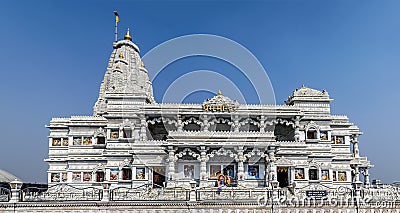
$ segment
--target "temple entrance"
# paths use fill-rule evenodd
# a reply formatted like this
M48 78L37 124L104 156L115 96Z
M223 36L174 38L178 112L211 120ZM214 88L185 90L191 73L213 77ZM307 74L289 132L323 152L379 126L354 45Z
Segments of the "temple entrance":
M289 178L288 171L288 167L277 167L277 180L279 183L279 187L286 187L289 185L288 176Z
M164 187L165 179L165 167L153 167L153 187L157 188L160 187Z

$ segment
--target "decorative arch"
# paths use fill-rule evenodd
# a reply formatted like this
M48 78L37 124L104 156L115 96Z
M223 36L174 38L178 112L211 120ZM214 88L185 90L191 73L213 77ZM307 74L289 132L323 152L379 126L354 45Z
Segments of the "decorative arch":
M93 172L101 171L105 171L105 164L100 163L98 164L94 167L93 166L93 170L92 168Z
M215 118L213 119L209 122L208 123L210 127L214 127L214 131L231 131L233 123L234 124L231 120L226 118L221 118Z
M260 122L257 121L251 118L248 117L244 119L239 122L238 121L238 125L239 131L243 131L243 128L240 128L246 125L249 125L249 127L248 131L259 131L261 127L262 129ZM257 128L258 129L251 130L251 126L253 126Z
M194 117L191 117L188 119L183 122L182 121L183 128L184 130L186 126L187 128L189 124L193 124L198 126L198 131L201 130L202 126L203 128L203 122L198 119ZM196 130L197 132L197 129Z
M103 182L105 179L105 172L106 174L105 164L100 163L98 164L93 168L92 175L96 181L97 182Z
M222 123L227 124L231 126L233 123L231 120L224 118L216 118L212 119L209 123L210 125L214 125L218 123Z
M160 123L165 123L169 125L175 125L173 126L177 127L178 123L177 121L169 118L163 117L157 117L150 120L147 120L148 125L149 124L152 124L153 125L157 123L157 124Z
M277 159L274 163L278 166L289 166L287 167L292 166L296 164L292 161L293 160L288 159L283 156L281 158Z
M263 158L268 158L269 160L269 156L262 151L257 148L254 148L253 150L243 155L248 159L251 158L253 156L259 156Z
M311 159L313 160L308 161L309 168L313 168L320 169L321 168L321 164L315 161L315 159Z
M175 155L175 160L179 160L178 159L183 157L184 156L190 156L200 161L201 159L201 155L195 152L189 148L186 148L180 152L176 154Z
M106 137L106 132L102 127L98 127L100 128L95 131L94 132L94 137Z
M306 125L305 126L306 139L318 139L320 136L320 127L313 121L310 122Z
M131 161L127 158L126 158L121 162L120 162L118 167L119 167L120 170L125 167L130 167L131 165Z
M275 119L270 121L266 121L265 124L268 125L272 126L273 125L280 124L293 127L294 129L295 127L295 123L293 121L289 121L285 119L277 118L279 119Z
M123 136L123 138L131 138L133 137L133 133L135 126L130 120L126 119L119 125L119 131L120 136Z
M228 156L235 159L235 161L239 161L239 159L238 155L231 150L227 150L223 148L218 149L220 150L213 150L211 153L207 154L207 157L208 159L213 157L216 156Z
M241 126L242 126L246 124L253 124L258 126L261 124L257 121L255 121L255 120L248 117L242 120L238 123L240 127Z

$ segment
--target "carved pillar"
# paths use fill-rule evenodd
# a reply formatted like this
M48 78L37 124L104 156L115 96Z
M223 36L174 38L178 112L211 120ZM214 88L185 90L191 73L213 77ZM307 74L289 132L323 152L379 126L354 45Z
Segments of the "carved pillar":
M275 184L273 183L277 182L277 169L275 163L274 163L276 159L275 156L275 147L269 147L268 152L267 150L269 160L268 167L268 183L271 183L268 185L273 186L270 184Z
M16 179L15 180L10 182L9 184L11 189L11 200L10 198L9 202L14 203L21 201L20 198L21 188L23 184L22 182Z
M183 130L183 128L182 119L180 115L178 115L177 118L177 130L178 132L182 132Z
M205 146L201 146L199 152L200 150L200 186L202 187L207 185L207 166L206 166L208 159L207 154L207 150Z
M354 182L359 182L360 180L359 174L360 174L358 165L355 166L353 172L354 170Z
M266 124L265 123L266 119L265 116L261 116L260 118L260 122L259 126L261 134L262 133L266 132L265 131Z
M234 132L239 132L239 127L240 129L239 122L239 117L238 115L234 115L233 118L233 126Z
M169 182L172 182L175 178L175 161L176 163L175 154L175 150L173 146L168 146L168 161L169 165L168 170L168 178Z
M209 131L208 128L209 128L208 117L209 116L206 115L202 116L203 124L203 131L208 132Z
M298 142L300 141L300 116L296 116L294 120L295 122L295 141Z
M363 176L364 174L364 185L365 187L369 187L370 185L369 174L369 170L367 167L364 171Z
M145 141L147 140L147 124L148 126L146 119L144 115L141 119L140 137L140 140Z
M120 126L119 129L119 139L123 138L124 133L123 130L123 126Z
M237 155L238 169L238 174L237 172L238 178L238 184L239 186L243 184L242 183L244 179L245 175L244 170L244 162L246 159L244 155L244 148L243 146L239 146L236 151L237 151Z
M352 142L353 144L353 156L356 157L360 157L359 154L358 139L357 140L358 136L356 135L354 135L353 138Z

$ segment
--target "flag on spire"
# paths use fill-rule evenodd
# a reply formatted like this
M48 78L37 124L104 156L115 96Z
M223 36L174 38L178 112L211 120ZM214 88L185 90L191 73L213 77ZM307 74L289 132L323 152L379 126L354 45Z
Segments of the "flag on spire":
M115 17L115 22L118 23L119 23L120 19L119 21L119 15L117 11L114 11Z
M119 15L117 11L114 11L115 17L115 34L114 32L115 36L115 42L119 41L118 40L118 24L120 20L119 19Z

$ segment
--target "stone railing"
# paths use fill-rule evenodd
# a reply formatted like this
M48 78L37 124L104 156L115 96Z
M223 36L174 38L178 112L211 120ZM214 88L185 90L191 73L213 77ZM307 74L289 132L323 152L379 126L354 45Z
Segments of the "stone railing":
M314 184L304 187L295 189L291 188L280 188L274 189L268 188L226 187L210 187L202 188L196 187L196 181L191 181L187 187L158 187L151 184L146 184L136 188L119 187L117 188L110 188L111 184L107 182L102 183L102 188L89 187L85 188L78 188L65 184L60 184L52 186L48 188L38 188L30 187L21 189L22 182L19 187L13 186L11 190L7 188L0 188L0 202L48 202L77 201L85 202L88 201L110 202L119 201L139 201L150 202L163 201L186 202L228 202L259 203L269 205L273 202L283 205L297 203L307 202L311 200L315 203L322 203L322 205L330 205L333 201L347 204L354 207L360 199L364 204L372 205L377 203L388 202L396 204L400 202L400 188L392 186L383 186L379 188L349 187L330 188L321 184Z
M82 188L78 188L65 184L59 184L51 187L47 189L42 188L30 187L21 190L21 201L99 201L102 199L102 195L103 191L100 189L92 187Z
M271 199L273 193L271 189L255 188L250 188L248 189L244 188L224 187L220 188L216 187L211 187L213 188L207 188L199 189L196 191L197 193L196 197L198 201L210 201L214 200L225 201L229 200L248 201L254 201L256 202L261 198Z
M0 187L0 202L7 202L9 201L11 197L11 193L10 189L2 187Z
M152 201L158 201L156 200L163 201L189 201L189 196L190 190L183 188L165 188L157 187L159 188L154 188L150 185L147 184L136 188L117 187L111 190L111 201L141 201L145 200Z
M274 135L272 131L261 132L255 131L244 132L224 131L170 131L168 136L175 137L182 137L186 136L197 137L239 137L241 138L250 137L274 137Z
M400 201L400 187L397 187L389 185L384 185L380 188L370 188L362 189L361 192L360 196L363 198L367 198L371 199L371 201L379 202L386 201Z

